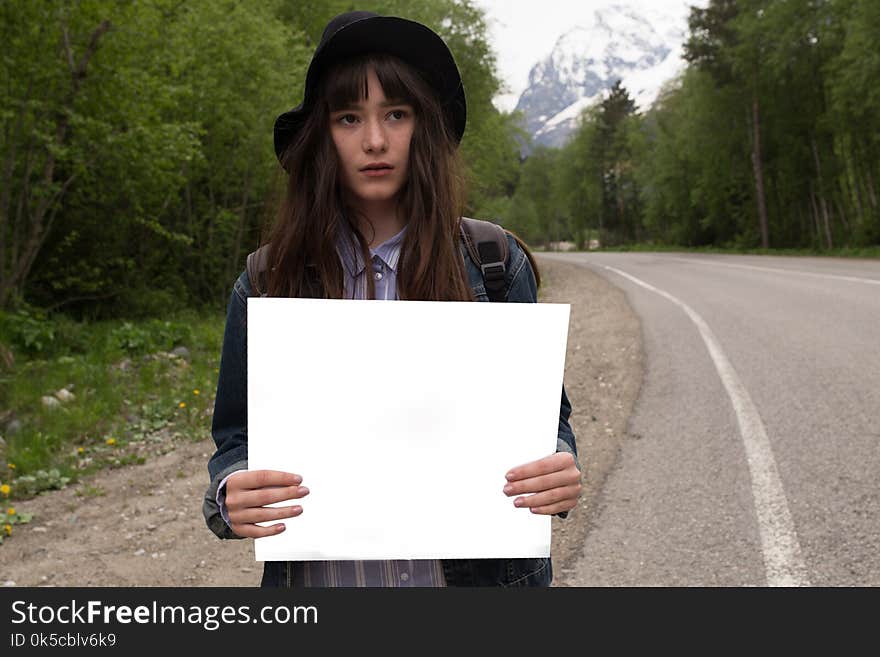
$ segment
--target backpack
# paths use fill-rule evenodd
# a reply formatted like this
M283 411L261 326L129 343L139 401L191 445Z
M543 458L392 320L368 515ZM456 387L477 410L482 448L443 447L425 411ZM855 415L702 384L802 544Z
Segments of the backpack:
M506 301L507 291L505 284L505 273L510 254L507 235L511 235L524 251L529 260L536 278L536 284L540 285L538 269L533 257L525 243L512 232L494 223L462 216L460 224L462 241L471 260L480 268L488 297L491 302ZM259 286L260 274L266 270L266 261L268 254L268 244L262 246L248 255L246 268L251 287L259 295L263 296Z

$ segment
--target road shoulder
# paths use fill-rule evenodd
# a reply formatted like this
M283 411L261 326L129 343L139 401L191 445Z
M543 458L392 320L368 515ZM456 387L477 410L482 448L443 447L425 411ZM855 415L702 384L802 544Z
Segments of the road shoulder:
M626 435L628 420L639 393L642 379L643 357L640 321L630 307L623 292L586 267L547 258L537 254L542 281L540 302L571 303L571 309L564 383L572 405L571 422L577 441L584 488L580 503L565 520L553 518L552 554L554 562L554 586L566 586L582 553L584 540L605 479L614 466Z

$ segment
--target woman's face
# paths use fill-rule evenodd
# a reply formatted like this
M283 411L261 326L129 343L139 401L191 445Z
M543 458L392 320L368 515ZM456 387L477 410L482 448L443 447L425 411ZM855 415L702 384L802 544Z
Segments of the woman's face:
M415 122L412 106L394 99L387 99L374 71L368 70L368 98L352 106L330 113L331 133L339 158L345 188L357 200L366 202L385 201L395 198L407 178L408 168L409 148Z

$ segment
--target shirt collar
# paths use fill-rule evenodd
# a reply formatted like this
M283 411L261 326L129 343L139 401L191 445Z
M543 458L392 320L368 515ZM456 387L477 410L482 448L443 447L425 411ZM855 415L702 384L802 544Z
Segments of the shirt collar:
M356 239L347 223L343 219L340 223L342 228L337 239L337 251L343 263L352 278L357 277L364 270L365 266L361 250L357 244ZM405 225L399 232L374 248L370 248L370 256L377 256L396 274L403 240L407 226Z

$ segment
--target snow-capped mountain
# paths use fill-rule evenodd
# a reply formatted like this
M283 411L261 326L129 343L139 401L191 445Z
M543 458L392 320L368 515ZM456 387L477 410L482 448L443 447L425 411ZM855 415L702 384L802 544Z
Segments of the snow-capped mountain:
M684 67L680 52L686 24L680 16L671 16L656 12L639 11L622 5L611 5L596 9L589 20L580 22L558 38L551 53L531 69L528 86L522 93L516 106L525 115L525 126L536 144L562 147L576 127L576 121L582 110L600 100L603 92L620 79L640 110L647 110L655 99L663 83L677 75Z

